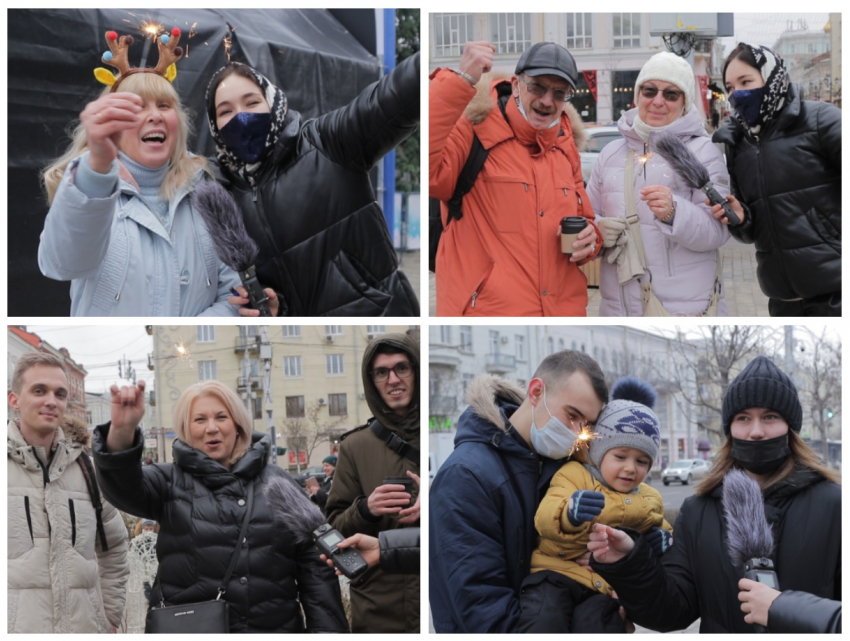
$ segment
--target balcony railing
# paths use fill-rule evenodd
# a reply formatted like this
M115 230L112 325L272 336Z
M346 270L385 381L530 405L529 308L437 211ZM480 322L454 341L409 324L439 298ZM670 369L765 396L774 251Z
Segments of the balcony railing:
M486 368L489 373L504 373L512 371L516 369L516 359L514 355L493 353L487 354L486 363Z

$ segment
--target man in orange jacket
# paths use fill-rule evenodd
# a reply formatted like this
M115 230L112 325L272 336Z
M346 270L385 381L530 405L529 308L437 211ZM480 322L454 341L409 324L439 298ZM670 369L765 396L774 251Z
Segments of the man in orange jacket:
M457 70L438 69L431 75L429 164L430 196L443 201L443 233L437 255L437 316L586 316L587 280L577 266L594 258L603 244L583 184L580 159L574 137L574 124L580 129L580 119L567 104L576 89L577 73L575 62L567 50L552 42L537 43L523 53L510 80L497 80L475 93L481 76L492 68L494 46L485 42L467 42ZM463 199L461 220L448 221L446 203L451 197L472 145L473 132L490 153L471 190ZM561 251L560 224L563 217L582 216L589 225L580 233L570 256Z

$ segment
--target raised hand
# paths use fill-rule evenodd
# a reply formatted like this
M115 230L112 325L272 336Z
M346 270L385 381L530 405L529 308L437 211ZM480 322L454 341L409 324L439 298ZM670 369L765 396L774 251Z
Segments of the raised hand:
M117 385L112 385L110 389L111 393L111 415L112 421L107 438L107 450L111 452L129 449L132 445L135 431L145 413L144 403L145 381L140 379L137 386L124 386L119 389Z
M488 42L481 41L465 42L459 65L459 70L464 73L468 74L472 79L474 84L478 82L483 74L489 72L493 66L493 55L496 47Z
M597 562L609 564L620 560L629 554L634 547L634 542L628 534L620 530L615 529L603 524L597 523L592 526L587 547Z
M96 173L108 173L111 167L112 161L116 159L121 132L138 126L145 103L138 95L127 91L107 94L88 104L80 114L80 120L86 131L87 143L90 150L90 165Z

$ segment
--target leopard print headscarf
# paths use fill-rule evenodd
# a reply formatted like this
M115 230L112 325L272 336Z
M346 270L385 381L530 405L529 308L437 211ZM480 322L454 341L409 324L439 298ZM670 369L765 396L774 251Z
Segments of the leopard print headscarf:
M766 123L775 118L777 114L784 106L789 84L789 78L782 58L766 46L746 45L751 51L755 59L757 67L761 74L765 84L765 91L757 119L754 125L750 126L737 112L734 116L745 130L749 130L752 134L757 135Z

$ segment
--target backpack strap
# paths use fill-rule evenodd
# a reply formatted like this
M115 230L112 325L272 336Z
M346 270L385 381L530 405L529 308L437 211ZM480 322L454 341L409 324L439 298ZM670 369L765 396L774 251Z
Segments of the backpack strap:
M388 448L396 453L400 456L407 458L416 464L420 464L420 451L391 431L385 427L377 420L373 420L370 425L370 429L377 437L383 441Z
M473 130L473 139L469 155L464 166L461 171L457 181L455 190L451 198L448 202L448 212L447 225L454 218L460 220L463 215L461 208L463 198L472 188L489 154L489 150L485 149L477 135Z
M98 536L101 542L102 551L108 551L109 548L106 537L102 518L103 506L99 490L97 484L96 476L89 456L83 451L78 458L79 463L88 488L92 503L96 516L96 528Z

